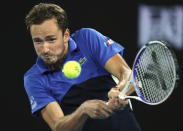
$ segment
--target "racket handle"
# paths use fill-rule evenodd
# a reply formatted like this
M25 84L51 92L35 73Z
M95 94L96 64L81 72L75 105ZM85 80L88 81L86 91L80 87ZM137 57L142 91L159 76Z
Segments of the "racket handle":
M124 97L129 89L133 83L133 75L131 75L130 79L123 90L120 92L119 97L120 99L124 100Z
M133 111L133 109L132 104L130 99L128 99L129 105L131 110Z
M133 111L133 109L132 104L130 99L128 99L129 105L131 110ZM106 102L106 105L109 105L109 102Z

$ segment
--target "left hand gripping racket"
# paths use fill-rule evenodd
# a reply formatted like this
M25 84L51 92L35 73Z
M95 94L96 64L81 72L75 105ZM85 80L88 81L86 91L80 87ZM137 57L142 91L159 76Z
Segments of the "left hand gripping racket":
M166 41L159 41L155 40L157 41L151 41L146 44L141 48L136 56L133 66L132 70L132 74L129 81L123 90L119 93L119 98L123 100L128 99L135 99L144 103L151 105L155 105L159 104L163 102L170 96L174 89L177 81L179 77L178 76L178 65L177 60L175 54ZM133 83L137 96L127 96L125 95Z

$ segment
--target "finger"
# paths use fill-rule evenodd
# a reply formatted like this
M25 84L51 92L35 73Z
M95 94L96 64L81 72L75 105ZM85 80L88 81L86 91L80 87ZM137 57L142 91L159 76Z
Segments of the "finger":
M107 105L105 101L100 100L101 104L100 110L101 109L102 109L111 114L113 113L113 111L109 106L109 104L111 103L107 102Z
M110 97L109 95L109 100L112 99L111 95Z
M113 98L111 101L111 103L114 105L112 106L118 107L120 104L119 100L117 98Z
M119 95L119 90L116 88L112 88L108 93L108 97L111 98L113 98Z
M119 103L128 104L128 100L123 100L119 99Z
M119 109L119 106L115 106L119 104L115 104L114 98L113 100L109 101L108 107L114 112L118 107Z
M120 101L119 99L115 99L114 102L114 108L116 109L120 109L120 108L125 106L126 104L126 102L124 101Z
M119 106L120 104L119 99L117 97L115 100L116 106Z
M102 105L102 110L103 110L108 113L111 114L113 113L113 110L111 109L109 104L110 104L109 102L107 105L106 103L103 107Z
M102 119L106 118L110 116L110 114L101 109L100 111L99 109L94 111L93 112L92 118L95 119Z
M100 114L100 116L99 114L100 118L106 118L110 116L111 115L111 111L110 113L109 111L104 109L100 109L98 113Z

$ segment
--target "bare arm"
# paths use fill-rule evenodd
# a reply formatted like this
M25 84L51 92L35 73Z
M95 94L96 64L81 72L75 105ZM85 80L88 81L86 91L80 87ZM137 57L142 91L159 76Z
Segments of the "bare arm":
M79 130L83 125L87 118L87 115L83 113L84 112L80 109L77 110L73 113L69 115L65 116L62 110L58 104L57 102L51 102L43 109L42 109L41 113L43 118L53 131L59 131L61 129L65 131L69 131L71 130L75 131L79 131Z
M112 110L106 105L104 101L98 100L89 100L81 104L81 106L76 109L76 111L71 114L67 115L64 116L64 114L57 102L52 102L47 105L41 112L43 118L47 123L53 131L62 131L60 130L69 131L80 131L88 117L90 117L94 119L102 119L108 117L109 117L112 112Z
M122 55L117 54L115 55L107 61L105 65L105 69L113 75L117 77L119 81L119 82L116 86L120 91L124 88L128 81L130 77L131 73L132 72L130 68L125 61L121 56ZM133 93L134 89L135 88L131 88L130 91L128 91L126 95L128 95L132 93Z
M132 72L130 68L125 61L121 56L122 55L117 54L115 55L108 60L105 65L105 69L110 73L116 77L118 78L119 82L116 86L118 88L112 88L109 92L108 94L109 98L109 106L110 106L114 109L124 109L122 108L120 107L125 107L126 104L128 104L128 100L124 101L118 99L118 96L121 90L123 90L123 89L127 83L130 77L131 73ZM125 94L128 95L134 92L134 90L133 85L128 92Z

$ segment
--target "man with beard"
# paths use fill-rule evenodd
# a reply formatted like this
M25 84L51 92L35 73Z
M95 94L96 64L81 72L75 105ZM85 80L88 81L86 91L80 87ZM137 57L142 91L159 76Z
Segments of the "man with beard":
M121 56L124 48L122 46L95 30L90 28L83 28L70 35L70 32L68 28L68 22L66 12L60 7L58 5L46 3L41 3L34 6L32 10L26 15L26 22L27 28L30 32L35 50L38 56L36 63L24 74L24 85L31 105L32 113L35 117L41 114L43 118L52 130L57 131L97 131L101 130L110 131L139 131L140 129L131 110L128 105L128 101L123 101L118 99L119 91L123 89L129 78L132 71ZM71 60L80 61L82 70L80 76L75 79L69 79L63 76L62 70L63 64ZM120 82L116 85L110 74L117 77ZM133 87L127 94L131 94L133 91Z

